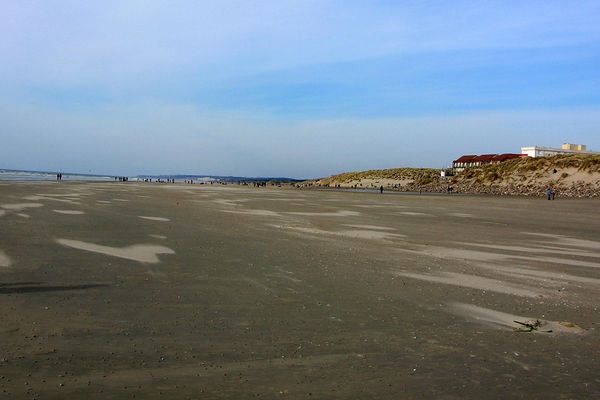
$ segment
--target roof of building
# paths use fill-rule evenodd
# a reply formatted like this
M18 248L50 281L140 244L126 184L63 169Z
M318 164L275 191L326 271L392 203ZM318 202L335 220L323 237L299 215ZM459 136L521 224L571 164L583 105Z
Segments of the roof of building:
M471 162L473 159L477 157L477 155L464 155L459 158L453 161L455 163Z
M503 153L505 154L500 154L495 156L493 161L497 161L500 162L516 158L524 157L527 156L523 154L507 153Z
M491 162L500 162L508 160L525 156L527 156L523 154L507 153L501 154L493 154L471 155L464 155L453 161L453 163L469 163L480 162L484 163Z
M474 157L476 158L472 161L479 162L491 162L496 155L497 157L497 154L485 154Z

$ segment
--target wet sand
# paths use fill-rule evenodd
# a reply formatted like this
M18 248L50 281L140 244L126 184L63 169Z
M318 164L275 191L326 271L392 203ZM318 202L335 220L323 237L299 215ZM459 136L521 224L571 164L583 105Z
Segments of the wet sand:
M313 398L322 399L379 398L600 398L600 376L596 368L600 345L600 201L594 200L444 196L315 191L207 185L154 185L150 184L49 182L45 183L0 183L0 398L82 398L115 399Z

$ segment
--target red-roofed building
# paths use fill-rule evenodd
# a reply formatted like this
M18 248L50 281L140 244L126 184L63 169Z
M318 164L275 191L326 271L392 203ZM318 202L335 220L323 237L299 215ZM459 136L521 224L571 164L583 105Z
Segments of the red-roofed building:
M503 153L505 154L494 154L472 155L464 155L453 161L453 167L455 171L461 171L469 167L475 167L480 166L485 164L498 163L513 159L528 156L523 154Z

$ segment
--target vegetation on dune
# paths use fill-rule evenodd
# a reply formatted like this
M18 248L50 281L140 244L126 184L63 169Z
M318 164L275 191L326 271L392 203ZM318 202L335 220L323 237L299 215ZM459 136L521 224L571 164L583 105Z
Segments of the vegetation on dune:
M348 172L331 176L327 178L322 179L322 183L333 182L346 182L355 181L363 179L390 179L401 180L405 179L418 180L424 180L439 176L439 170L426 168L395 168L391 169L372 170L357 172Z
M596 173L600 172L600 155L559 155L551 157L539 157L535 158L527 157L511 160L496 164L488 164L477 167L468 168L458 176L464 179L476 179L492 182L518 176L528 176L534 178L540 178L546 173L572 168L591 173ZM560 178L565 178L570 175L567 173L563 172Z
M344 173L325 178L303 182L302 187L343 187L374 188L383 185L388 189L406 191L444 192L452 185L454 192L467 193L513 195L537 195L544 193L548 185L554 186L564 197L600 197L600 155L573 154L534 158L525 157L494 164L488 164L476 167L470 167L453 177L442 178L438 169L424 168L398 168ZM582 172L589 178L581 179Z

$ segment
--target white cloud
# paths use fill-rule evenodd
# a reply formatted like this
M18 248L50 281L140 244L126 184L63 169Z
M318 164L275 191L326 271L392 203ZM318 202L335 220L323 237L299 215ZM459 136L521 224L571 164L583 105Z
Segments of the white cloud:
M600 123L600 108L562 111L542 110L528 112L486 112L449 116L433 116L417 118L357 119L327 119L299 120L275 118L268 115L203 111L192 105L141 104L110 106L79 112L11 104L3 101L0 116L4 123L3 145L0 149L0 157L7 168L68 170L114 174L161 173L200 173L262 176L267 175L285 175L295 177L323 176L342 171L403 166L441 167L463 153L516 152L524 145L560 145L563 141L582 142L600 150L600 141L594 133Z
M558 46L597 42L600 37L600 26L595 22L600 9L598 2L579 2L567 7L564 2L529 2L508 4L504 2L402 2L385 5L363 4L357 2L311 1L263 2L229 1L212 2L180 1L151 2L143 1L45 2L5 2L0 7L4 22L0 26L0 50L5 61L0 67L4 83L53 84L82 84L127 85L133 82L150 82L156 79L176 79L176 73L196 71L200 80L210 80L218 76L243 75L252 72L364 59L392 54L419 52L439 52L470 49L486 49Z

